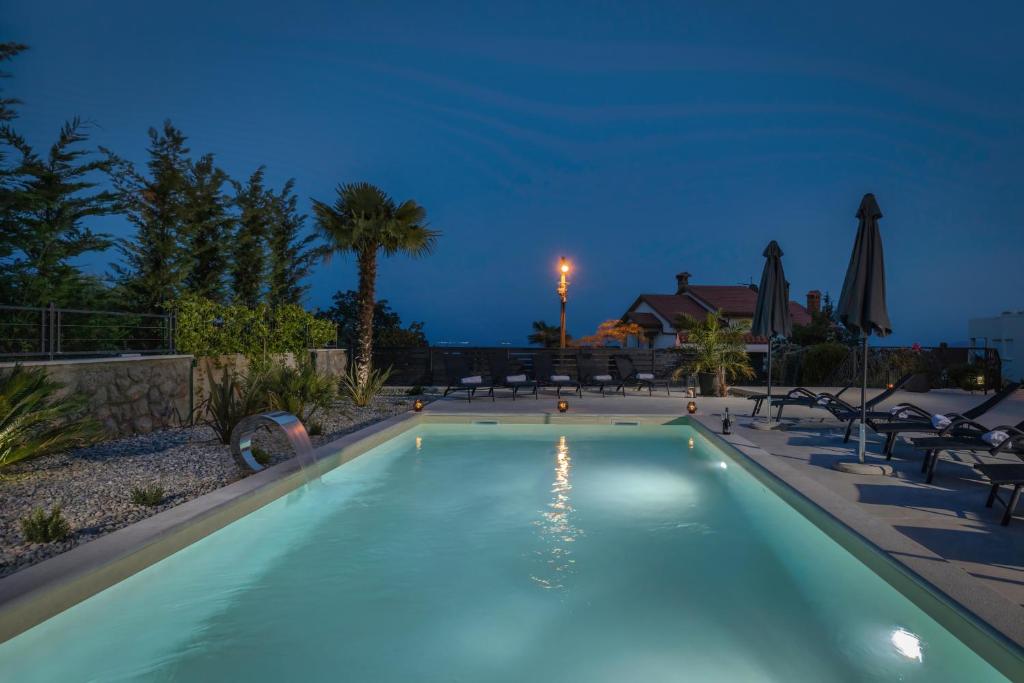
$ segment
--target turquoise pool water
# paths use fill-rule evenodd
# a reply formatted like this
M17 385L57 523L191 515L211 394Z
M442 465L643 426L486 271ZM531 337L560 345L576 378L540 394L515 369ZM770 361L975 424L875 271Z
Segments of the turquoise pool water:
M0 678L21 683L91 681L971 681L1004 680L997 671L687 426L423 425L326 474L321 483L283 498L0 646Z

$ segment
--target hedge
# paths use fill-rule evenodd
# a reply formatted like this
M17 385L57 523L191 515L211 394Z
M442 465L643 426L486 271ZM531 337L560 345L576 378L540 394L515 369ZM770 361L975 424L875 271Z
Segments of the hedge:
M254 308L238 305L224 305L198 296L186 295L169 305L176 317L175 334L175 347L181 352L203 357L237 353L252 357L273 353L299 353L311 348L320 348L336 339L336 330L333 322L316 318L299 305L289 304L272 307L262 304Z

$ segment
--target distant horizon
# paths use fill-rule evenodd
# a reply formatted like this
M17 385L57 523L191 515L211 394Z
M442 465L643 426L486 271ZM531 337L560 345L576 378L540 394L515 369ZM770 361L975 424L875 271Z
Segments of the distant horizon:
M742 284L759 279L766 242L778 239L796 302L812 288L838 297L856 230L854 213L864 192L875 192L881 207L893 335L871 343L933 346L967 339L967 320L1024 308L1024 204L1020 200L1019 160L1024 154L1024 47L1015 36L1024 8L1008 3L970 14L953 2L932 4L928 13L880 3L847 8L746 6L558 7L366 6L356 2L288 8L259 1L233 8L186 1L155 22L146 7L118 0L98 11L72 3L11 2L4 16L5 37L31 47L7 66L4 93L23 101L13 125L37 148L50 145L62 121L77 115L94 123L89 140L141 164L148 130L169 119L184 131L194 157L210 151L233 178L244 178L261 164L275 188L293 176L303 212L310 213L310 198L332 200L335 185L365 179L399 199L413 198L427 209L430 225L444 233L431 257L381 259L377 291L407 323L423 320L428 339L526 345L532 320L558 324L555 265L562 254L573 262L567 328L575 336L591 334L602 320L619 317L640 293L672 293L674 274L687 269L702 284ZM338 258L315 269L306 306L327 308L334 291L356 288L354 258ZM94 225L121 238L131 234L123 218L104 218ZM93 274L108 271L106 254L85 262Z

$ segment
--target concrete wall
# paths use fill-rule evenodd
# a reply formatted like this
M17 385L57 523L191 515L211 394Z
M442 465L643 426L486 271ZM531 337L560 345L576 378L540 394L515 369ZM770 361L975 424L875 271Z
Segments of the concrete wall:
M43 361L33 361L22 363L27 367L44 367L50 377L62 383L70 390L77 390L88 398L91 413L102 422L111 436L148 432L158 429L177 426L189 418L189 380L192 357L184 355L165 356ZM13 367L14 363L0 363L0 370Z
M88 398L91 413L101 421L111 436L121 436L180 426L188 422L192 407L198 408L209 394L210 377L220 378L227 369L243 374L249 365L247 359L241 355L198 359L193 369L193 356L176 355L73 360L29 361L21 364L27 367L44 367L50 377L62 383L70 390L77 390ZM337 378L347 369L347 355L343 349L320 349L312 352L319 370ZM296 361L291 354L283 354L275 359L293 366ZM16 364L0 363L0 372Z

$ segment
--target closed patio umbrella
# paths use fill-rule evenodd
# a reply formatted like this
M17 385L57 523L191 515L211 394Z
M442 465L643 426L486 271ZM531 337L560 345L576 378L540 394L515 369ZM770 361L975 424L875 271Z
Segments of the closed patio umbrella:
M858 460L864 463L865 443L867 364L868 336L874 333L881 337L891 333L892 329L887 310L883 247L878 223L882 213L873 194L869 193L864 195L857 213L859 223L854 246L837 309L840 321L848 328L861 334L863 341L863 376L861 398L862 417L859 432Z
M768 414L767 425L771 426L772 352L772 341L775 336L789 337L793 329L788 300L788 289L781 260L783 252L776 241L772 240L764 250L765 263L758 291L751 331L752 335L768 337L768 376L766 405Z

